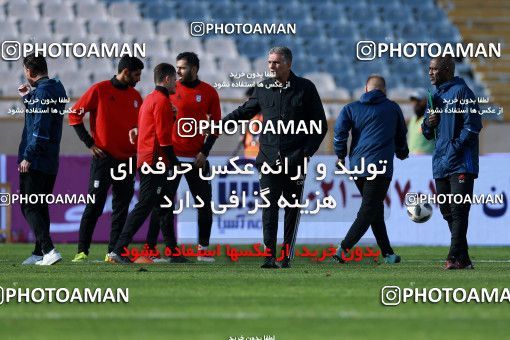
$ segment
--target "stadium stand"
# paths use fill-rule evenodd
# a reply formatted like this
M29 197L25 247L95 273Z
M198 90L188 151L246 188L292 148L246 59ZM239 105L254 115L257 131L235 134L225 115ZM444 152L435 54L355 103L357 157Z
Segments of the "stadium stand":
M113 42L133 42L146 43L147 52L146 65L139 88L144 96L152 87L151 69L162 60L173 62L177 53L186 50L197 51L202 61L200 77L212 83L226 81L230 72L264 72L267 68L265 56L271 46L284 43L293 49L295 61L292 67L297 74L311 76L325 101L330 118L336 117L340 104L353 99L362 91L366 76L372 73L379 73L386 77L393 99L406 101L411 88L426 86L431 89L428 79L428 60L383 58L364 63L347 56L346 50L354 50L357 41L361 39L398 42L411 41L427 41L450 42L479 40L480 36L492 37L501 34L506 40L510 33L508 21L508 4L489 0L482 3L478 1L442 0L437 3L432 0L349 1L345 0L278 1L262 0L179 1L175 0L128 1L122 0L0 0L0 32L0 37L6 40L13 38L38 41ZM510 78L509 59L493 60L458 60L457 73L464 77L477 95L491 95L508 109L510 99L503 97L503 86ZM256 22L261 23L290 22L297 24L298 33L294 36L242 35L238 36L216 35L190 38L189 23L193 21L224 22ZM65 82L72 96L76 97L93 82L111 77L115 70L114 61L93 60L81 61L58 60L51 62L51 66ZM2 62L0 74L17 79L21 77L18 64ZM242 91L229 91L220 93L221 98L241 99ZM0 89L4 97L13 95L12 85L4 83ZM487 6L484 11L494 16L478 18L475 10L480 6ZM338 101L329 105L328 100ZM86 75L77 78L81 72ZM488 117L496 120L501 117Z
M459 29L465 41L470 42L499 42L504 43L510 41L510 23L508 19L510 15L510 3L503 1L498 1L490 0L481 2L470 0L453 0L448 2L441 1L444 7L449 9L448 14L449 18ZM487 88L487 93L493 100L502 105L505 111L509 112L510 108L510 99L507 91L510 80L510 48L503 44L502 53L502 58L479 58L470 60L468 64L472 65L472 69L465 70L466 73L471 71L475 79L483 83ZM477 14L483 12L483 17ZM510 120L507 115L506 120Z

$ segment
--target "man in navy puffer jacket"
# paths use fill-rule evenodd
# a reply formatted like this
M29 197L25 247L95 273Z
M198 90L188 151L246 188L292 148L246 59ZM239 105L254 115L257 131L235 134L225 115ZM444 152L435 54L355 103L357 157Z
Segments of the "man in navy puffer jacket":
M481 118L476 98L471 90L461 78L454 77L455 63L451 57L439 57L431 59L429 69L429 76L432 84L436 86L436 91L429 99L422 127L423 134L428 139L435 139L436 143L432 162L433 174L436 184L437 194L466 195L473 196L474 179L478 177L479 165L479 134L482 128ZM469 269L473 268L468 252L467 238L468 220L470 207L469 203L456 204L452 201L447 200L445 204L440 204L440 210L443 217L447 222L451 233L451 246L447 258L445 269Z
M352 136L349 157L351 170L363 168L364 171L356 176L355 183L362 196L362 203L356 218L333 258L336 262L342 262L342 252L346 253L351 250L371 226L378 245L387 263L400 263L400 257L394 253L389 241L384 220L384 202L391 180L393 172L393 159L395 155L402 160L408 157L409 150L407 144L406 136L407 130L401 109L397 104L386 97L385 81L383 77L374 74L368 78L366 85L366 92L361 96L360 100L346 105L342 110L335 125L334 149L340 163L344 164L344 159L347 155L347 141L351 130ZM368 171L370 163L374 163L380 173L374 178L370 178L373 171ZM362 165L362 157L366 165Z

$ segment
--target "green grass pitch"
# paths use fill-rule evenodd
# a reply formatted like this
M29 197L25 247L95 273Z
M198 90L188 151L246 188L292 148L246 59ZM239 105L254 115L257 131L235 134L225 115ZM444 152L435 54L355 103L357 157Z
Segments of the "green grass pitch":
M129 288L129 304L62 304L56 303L24 304L12 303L0 305L0 339L221 339L273 336L277 339L506 339L510 333L510 304L407 303L393 308L381 305L381 287L394 284L403 287L501 288L510 287L510 274L509 249L504 247L472 247L470 251L476 270L446 271L442 269L442 261L448 249L442 247L395 247L404 260L401 264L393 265L364 263L340 265L329 262L313 263L306 259L297 259L291 269L265 270L259 268L260 259L242 259L236 264L225 257L219 258L216 263L129 265L117 265L95 262L75 264L70 261L75 254L75 245L57 245L65 260L53 267L22 266L21 262L31 253L32 245L0 244L0 287ZM104 259L106 245L101 244L91 248L91 259Z

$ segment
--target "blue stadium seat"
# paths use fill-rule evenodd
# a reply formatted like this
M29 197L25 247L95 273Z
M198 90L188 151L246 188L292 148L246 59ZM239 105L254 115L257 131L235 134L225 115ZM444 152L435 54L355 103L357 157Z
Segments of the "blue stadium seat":
M459 42L461 41L461 37L458 31L453 26L449 25L438 25L440 26L436 26L431 29L431 36L435 39L440 42Z
M405 40L410 41L424 41L428 40L427 30L421 24L415 23L407 24L401 27L397 26L396 32L398 37Z
M372 24L363 25L360 31L360 39L375 41L382 42L387 41L391 41L393 37L393 31L390 27L383 24L376 24L372 23Z
M188 21L205 21L209 19L209 13L210 13L208 9L204 3L196 2L185 2L180 4L177 11L177 17L181 19L185 19Z
M76 16L89 22L85 40L95 32L94 39L98 38L102 41L107 41L126 38L126 32L136 41L148 41L152 51L162 51L162 57L166 52L160 46L169 42L172 49L168 51L187 49L195 50L207 56L211 55L222 57L221 53L225 54L225 49L212 49L208 41L218 35L210 35L201 39L189 39L189 21L214 22L281 23L292 22L297 24L297 34L264 36L245 35L221 36L235 43L234 50L238 51L241 58L248 58L255 64L264 58L270 47L277 45L289 46L294 54L293 70L300 75L322 71L331 73L334 77L336 84L352 91L364 85L365 77L374 72L383 74L392 87L403 85L414 87L428 83L428 60L415 58L411 60L384 57L368 62L356 60L356 44L360 39L394 42L422 41L455 42L461 39L458 29L452 25L444 11L432 0L295 0L281 1L259 0L217 0L213 1L193 0L100 0L94 5L86 5L84 1L73 0ZM145 23L158 24L158 33L151 39L137 29L130 29L123 12L118 10L113 13L112 8L137 8ZM48 10L50 3L39 0L31 2L30 11L57 18L52 24L55 32L58 20L64 19ZM5 21L14 19L8 16L11 9L20 18L26 16L24 7L12 1L2 7L6 15ZM108 22L113 16L121 19L125 31L121 33L118 25L105 27L104 22ZM9 31L17 31L16 25L0 23L0 27L6 27L5 33L0 32L0 36L7 36ZM459 72L470 78L470 65L459 66ZM169 25L167 19L181 19L182 27ZM83 33L79 29L71 35L79 36ZM237 51L233 52L230 61L237 57ZM26 29L26 24L18 24L22 29ZM212 75L215 67L209 67Z
M417 0L400 0L400 1L402 5L407 7L414 11L420 12L423 11L430 11L432 12L437 10L439 8L435 5L434 0L415 1Z
M379 74L383 76L387 76L389 74L388 69L385 63L380 61L380 59L376 59L372 61L361 61L355 64L354 63L355 71L357 76L362 79L366 79L369 75L374 74Z
M308 5L317 6L323 5L322 6L331 4L330 3L330 1L326 0L307 0Z
M351 41L357 39L357 30L350 24L345 24L338 22L334 23L329 23L326 27L326 31L328 36L336 40L342 40L342 41L346 40Z
M350 10L349 13L349 17L352 22L364 24L373 22L378 20L377 12L372 8L368 7L364 7L360 6L361 7L356 7Z
M265 4L262 6L259 4L249 2L243 5L240 11L245 20L257 22L268 22L272 20L276 19L276 10L275 6L270 3Z
M402 74L400 75L402 82L404 86L413 88L420 87L429 88L433 85L430 84L429 77L423 74L419 74L413 73L415 74Z
M387 0L383 1L377 0L366 0L365 3L366 6L372 7L378 12L382 11L383 8L388 7L396 7L401 8L406 7L407 9L407 6L401 4L399 0Z
M297 5L283 5L278 7L279 16L283 20L288 20L292 17L292 22L306 22L312 19L309 14L308 6L304 3Z
M407 7L400 5L392 4L394 5L386 4L381 7L379 14L381 19L386 22L402 23L403 22L409 23L414 22L413 12Z
M354 16L356 16L362 12L365 12L370 11L371 7L367 6L367 4L363 2L359 1L351 1L349 2L341 5L349 14L351 18Z
M158 21L166 19L176 18L176 11L175 6L166 3L158 2L148 3L142 8L142 16L149 19L153 20Z
M309 55L315 55L318 59L323 60L327 58L334 58L337 52L333 45L329 40L321 39L314 39L307 42L305 49Z
M425 67L419 62L414 59L394 58L389 66L392 73L399 74L411 74L419 72L422 73Z
M88 19L97 20L102 19L106 20L108 15L104 3L100 2L96 3L84 2L78 2L75 7L76 11L76 16L81 19Z
M414 7L415 15L416 20L426 25L429 23L433 23L435 26L439 22L448 22L448 19L444 11L438 7L431 9L424 8L420 7Z
M14 39L13 40L19 35L18 34L16 25L14 23L6 21L0 21L0 37L4 37L8 38L4 40Z
M364 80L359 78L360 77L356 75L356 76L345 73L339 73L337 74L333 74L336 84L337 87L343 87L351 91L364 85Z
M396 88L405 87L403 82L401 78L397 76L392 76L391 74L384 78L386 82L387 88L393 89L391 88Z
M221 22L237 22L241 15L240 11L240 7L233 4L226 5L225 3L219 2L217 3L213 3L210 7L210 14L212 19Z
M292 36L284 35L279 35L281 36L276 36L271 40L272 46L286 46L290 48L294 53L304 53L304 49L302 40L300 38Z
M332 58L326 58L322 64L320 70L324 72L328 72L334 74L338 74L345 73L352 68L352 63L349 61L344 59Z
M345 37L342 39L330 39L332 46L339 52L337 53L343 54L347 54L346 51L354 50L356 47L356 45L359 40L352 37Z
M292 70L295 74L299 76L303 76L306 73L313 71L310 61L306 59L308 58L303 57L301 58L294 58L292 64Z
M216 1L211 1L209 2L211 6L221 6L230 7L235 6L239 7L239 5L237 2L230 0L214 0Z
M111 16L118 19L125 20L134 20L140 18L140 11L139 4L137 3L126 1L128 2L117 2L113 3L108 7L108 11Z
M342 6L335 5L331 4L324 5L310 6L314 19L325 22L345 22L345 14Z
M251 59L255 59L259 57L264 56L270 48L267 40L261 39L255 39L245 39L237 41L237 46L239 53L246 56Z
M317 39L321 37L321 32L323 31L319 24L318 24L314 22L309 22L311 23L307 23L300 25L297 27L299 36L304 39Z

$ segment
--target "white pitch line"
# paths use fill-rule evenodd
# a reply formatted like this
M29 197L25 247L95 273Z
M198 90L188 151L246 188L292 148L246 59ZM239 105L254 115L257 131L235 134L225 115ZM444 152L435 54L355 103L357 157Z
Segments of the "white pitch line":
M446 261L444 259L422 260L408 260L404 258L401 263L442 263ZM472 262L476 264L477 263L510 263L510 260L501 260L489 259L473 260L472 258ZM111 265L103 260L90 260L80 264L74 264L73 262L73 265L77 266L89 264L93 264L104 263L109 265ZM21 263L13 262L9 260L4 260L0 259L0 263L22 264ZM72 262L66 261L64 263L70 264Z
M409 262L412 263L437 263L435 262L442 263L446 261L444 260L407 260L403 259L402 262L403 263ZM474 264L479 263L510 263L510 260L472 260L472 261Z
M243 312L223 313L214 312L214 314L205 315L199 312L194 313L172 312L156 312L132 314L89 312L91 313L47 312L43 314L23 315L9 314L1 317L4 320L78 320L82 319L95 320L134 320L138 321L145 320L202 320L206 319L213 320L260 320L269 319L273 320L278 319L307 319L336 320L340 319L357 320L365 320L369 319L382 320L386 319L391 320L397 319L404 320L420 320L424 317L418 313L410 314L387 314L379 312L371 312L356 310L343 310L343 311L327 313L317 313L313 311L309 313L290 313L271 315L264 313ZM464 316L456 315L441 315L440 319L444 320L469 321L474 319L471 315ZM475 320L495 320L494 315L477 315ZM496 320L507 320L504 318L496 318ZM381 305L381 309L386 307Z

